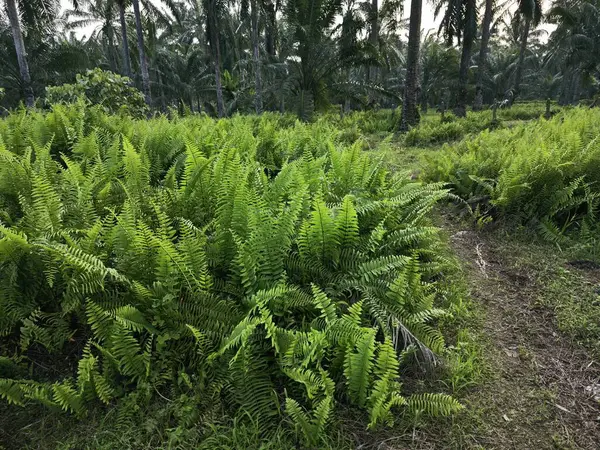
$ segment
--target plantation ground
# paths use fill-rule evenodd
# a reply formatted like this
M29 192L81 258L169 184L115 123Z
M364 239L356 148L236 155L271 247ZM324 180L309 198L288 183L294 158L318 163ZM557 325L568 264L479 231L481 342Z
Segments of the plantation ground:
M453 426L449 446L456 448L541 448L595 448L600 440L600 430L598 394L600 371L597 355L576 342L574 336L561 331L562 323L556 315L573 294L571 288L585 289L597 282L600 271L574 268L568 255L558 255L554 248L521 240L507 244L507 236L500 233L479 233L450 224L452 247L462 262L471 295L481 314L481 334L489 367L486 380L466 394L464 398L468 413ZM548 287L555 280L558 272L565 282L559 289Z
M420 421L416 427L409 423L401 423L391 430L365 433L363 423L343 415L329 441L329 448L398 449L482 449L596 449L600 440L600 267L597 256L588 247L557 245L543 241L535 231L498 222L480 222L479 228L466 216L452 207L442 207L436 220L444 230L451 249L458 259L461 269L455 281L463 286L471 300L447 332L449 345L457 345L448 358L446 369L422 382L435 390L450 392L465 405L464 411L452 418ZM110 429L115 417L92 414L85 422L76 422L60 414L39 409L25 413L0 405L0 440L6 448L154 448L159 444L168 449L169 432L145 443L136 439L135 432L119 434ZM424 155L431 159L440 149L439 145L419 141L417 147L392 142L379 146L380 135L369 140L372 151L384 151L391 168L420 176ZM224 424L202 448L291 448L291 441L272 439L263 447L252 439L253 430Z

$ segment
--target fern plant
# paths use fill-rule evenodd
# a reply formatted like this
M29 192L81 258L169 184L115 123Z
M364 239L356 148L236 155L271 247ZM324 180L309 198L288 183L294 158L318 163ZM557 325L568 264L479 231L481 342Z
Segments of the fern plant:
M425 180L448 182L457 195L484 208L481 212L505 219L509 222L530 225L540 230L545 237L556 242L567 240L570 233L593 227L597 222L600 177L598 169L600 163L599 112L593 109L576 108L555 116L552 120L533 123L491 133L485 132L472 141L465 141L453 147L448 147L429 161L425 170Z
M338 143L337 134L321 123L280 127L275 116L214 121L205 117L140 121L122 120L81 105L55 107L51 113L23 116L21 126L9 117L16 129L0 127L0 287L0 337L13 358L30 362L29 376L0 379L0 397L19 406L34 400L82 415L90 401L127 405L158 391L190 396L207 410L218 404L242 417L249 416L260 430L267 432L278 416L288 416L307 445L317 445L340 402L352 403L368 413L370 427L393 423L397 411L449 414L461 406L446 396L402 396L398 361L407 348L417 349L419 362L433 364L445 346L435 323L445 312L436 307L438 278L446 263L435 251L440 239L426 217L431 208L448 194L440 184L420 185L388 172L380 161L362 152L360 143L347 147ZM264 140L267 135L284 158L271 160ZM52 375L34 364L36 357L56 362Z

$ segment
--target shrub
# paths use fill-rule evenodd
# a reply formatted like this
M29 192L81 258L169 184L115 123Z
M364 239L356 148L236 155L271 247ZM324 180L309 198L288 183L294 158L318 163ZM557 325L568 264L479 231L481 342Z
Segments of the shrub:
M77 74L75 84L65 84L58 86L50 86L46 88L46 99L49 104L62 103L73 103L82 97L91 104L101 106L107 113L128 115L136 117L143 117L148 111L143 95L139 90L132 86L130 79L99 68L87 71L85 75Z
M238 118L217 121L204 117L134 121L111 117L78 105L24 116L0 128L0 279L0 337L16 364L29 363L28 377L0 378L0 397L20 406L34 400L83 415L89 401L119 402L123 415L135 414L135 402L159 392L172 398L192 398L195 404L181 419L185 423L219 407L249 415L261 430L267 430L282 413L291 418L300 437L309 445L317 445L337 405L346 401L368 412L370 427L393 423L397 410L446 415L461 407L454 399L442 394L401 395L398 364L411 356L429 363L445 344L434 323L447 312L436 307L441 272L447 265L436 253L440 238L425 216L437 201L447 196L440 184L419 185L388 172L380 161L360 151L361 143L339 148L323 125L299 125L276 131L270 119ZM288 152L277 172L266 170L261 143L267 138ZM52 155L53 137L64 133L69 136L60 152ZM33 363L40 358L53 369L47 372Z

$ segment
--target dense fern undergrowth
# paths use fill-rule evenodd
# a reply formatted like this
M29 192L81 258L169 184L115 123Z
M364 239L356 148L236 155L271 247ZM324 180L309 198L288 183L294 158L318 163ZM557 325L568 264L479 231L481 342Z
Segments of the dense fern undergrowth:
M511 224L524 225L538 231L549 240L559 243L572 244L574 240L585 245L597 255L600 250L598 216L600 212L600 109L577 108L562 112L549 121L542 120L508 129L483 132L474 138L446 148L428 158L422 177L428 181L448 183L453 192L472 204L482 222L491 219L501 219Z
M220 410L241 420L247 416L261 433L267 433L283 419L305 445L317 446L339 406L351 405L364 413L369 428L391 424L402 414L448 415L461 408L456 400L442 393L402 394L400 372L401 365L432 365L444 351L444 340L436 324L452 313L443 304L448 291L442 275L452 264L444 258L437 229L431 225L428 213L438 201L450 195L440 183L420 184L388 171L382 161L362 151L360 140L347 145L330 123L301 124L285 116L238 117L219 121L204 117L140 121L107 115L96 108L78 104L69 106L57 105L49 112L15 112L0 123L0 397L11 404L25 406L38 403L83 417L92 405L116 405L123 423L140 409L134 406L160 396L178 404L174 426L189 426Z

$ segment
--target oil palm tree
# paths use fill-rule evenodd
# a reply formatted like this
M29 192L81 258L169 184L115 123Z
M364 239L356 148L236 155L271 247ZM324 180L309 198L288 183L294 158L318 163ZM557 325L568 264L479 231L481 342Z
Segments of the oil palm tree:
M458 117L466 117L467 91L467 87L469 76L469 68L471 64L471 60L473 44L476 36L477 22L477 11L476 0L465 0L465 14L463 28L463 39L461 57L459 69L457 104L455 112Z
M520 87L522 79L524 66L525 56L527 48L531 25L537 26L542 18L542 7L541 0L519 0L518 5L518 12L524 19L524 26L521 38L518 63L517 64L513 89L513 101L520 93Z
M338 16L342 9L342 0L288 0L285 6L285 19L289 34L288 38L294 49L294 54L287 61L294 75L294 80L297 109L300 117L307 119L315 108L323 107L328 104L327 91L327 78L338 72L342 65L338 56L337 46L333 38L335 31L334 26Z
M261 114L263 109L262 90L261 69L259 49L259 27L258 20L259 14L257 0L251 0L251 35L255 80L255 110L257 114Z
M404 89L401 118L399 128L399 132L406 132L410 127L418 124L420 119L417 107L418 89L418 70L420 46L421 23L422 11L422 0L411 0L411 5L409 27L409 35L405 84Z
M224 0L204 0L204 8L206 15L206 29L208 37L209 47L211 53L214 66L215 84L216 93L217 113L218 117L223 117L225 114L225 108L224 103L221 70L221 61L220 34L219 19L226 7Z
M129 4L129 0L114 0L119 10L119 17L121 32L121 37L122 59L123 70L124 74L130 78L133 78L131 67L131 60L129 48L129 43L127 31L126 9Z
M87 28L94 26L93 36L99 40L104 45L107 62L109 67L112 72L117 72L117 58L115 54L115 29L114 25L115 17L115 4L114 0L90 0L84 1L80 0L77 9L69 10L65 11L64 16L67 23L67 29Z
M150 78L147 60L144 47L144 39L140 11L139 0L132 0L136 27L137 40L138 54L139 56L143 90L146 102L149 106L151 103L151 97Z
M559 100L561 104L577 103L582 89L585 84L591 85L597 83L589 83L600 73L600 0L585 1L571 0L556 2L547 14L548 21L557 25L548 42L548 51L546 55L546 66L559 66L562 81L561 94Z
M421 111L426 112L429 104L438 105L443 102L447 101L447 93L456 85L457 75L455 68L459 65L459 60L460 56L458 50L454 47L449 47L442 42L433 34L427 34L423 41L421 51L421 60L420 65L422 69L421 96Z
M473 110L481 110L483 106L483 84L487 61L487 55L489 48L489 42L491 34L491 28L494 10L494 0L485 0L485 10L482 24L481 39L478 60L478 65L476 83L475 99L473 106Z
M469 76L469 68L471 64L473 45L475 40L477 27L477 9L476 0L438 0L435 5L435 16L444 11L440 27L440 31L444 36L448 45L452 45L455 38L462 42L461 59L459 67L457 98L455 109L455 115L463 117L466 115L466 106L468 93L467 88Z

